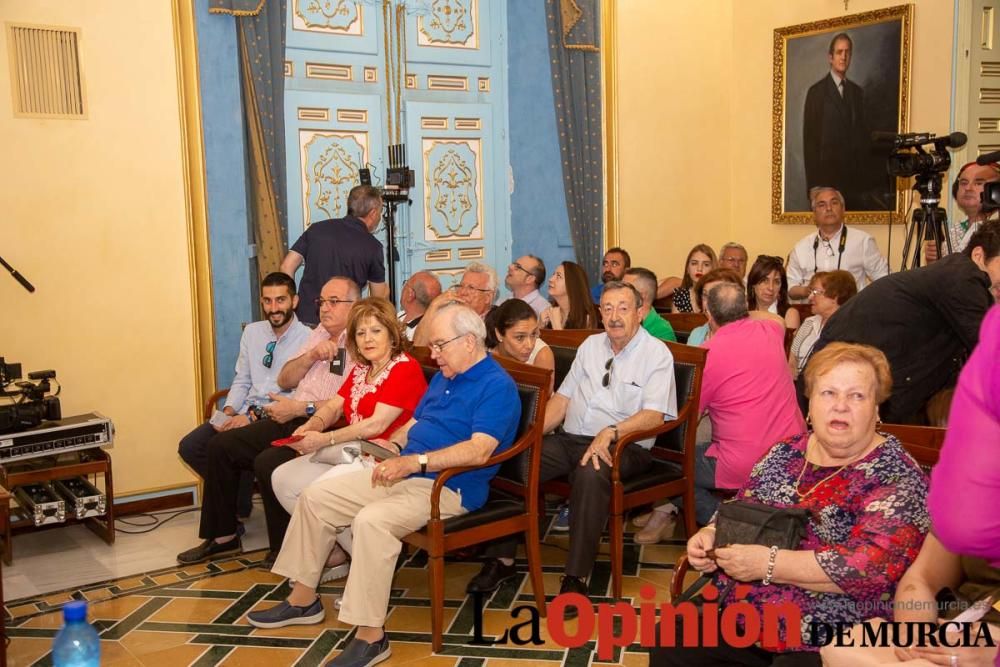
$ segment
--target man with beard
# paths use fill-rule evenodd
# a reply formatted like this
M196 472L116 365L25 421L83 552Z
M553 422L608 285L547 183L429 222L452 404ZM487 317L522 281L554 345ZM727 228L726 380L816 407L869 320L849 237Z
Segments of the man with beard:
M279 550L290 518L274 495L269 480L274 469L298 455L292 446L271 446L274 441L287 438L328 400L334 397L351 369L352 362L345 350L347 322L352 305L360 298L360 290L355 282L346 277L333 277L324 286L314 304L319 313L320 326L313 330L294 358L284 364L277 378L277 385L285 390L296 389L291 397L273 393L269 396L274 400L263 407L268 417L243 428L226 431L217 435L209 445L199 533L204 542L177 555L179 563L189 564L242 550L236 522L236 502L239 480L243 471L253 471L260 484L266 519L271 556Z
M622 281L626 270L631 267L631 259L629 253L620 247L613 247L607 251L603 257L601 283L593 287L591 291L594 303L599 305L601 300L601 295L606 283L613 281Z
M641 327L640 310L643 298L632 285L618 281L606 283L600 300L605 332L588 337L580 346L566 378L546 406L541 457L540 482L568 475L571 488L569 502L569 550L560 592L588 595L587 578L591 573L599 548L601 535L610 513L612 452L621 438L630 433L654 428L666 421L676 418L677 404L673 359L668 347ZM494 591L503 580L516 575L514 561L517 539L500 540L489 548L490 558L466 587L469 593ZM619 478L624 481L651 466L653 438L628 444L620 457ZM566 618L576 617L576 607L567 607Z
M246 325L241 337L240 352L236 365L234 378L222 411L228 418L224 421L216 420L202 424L182 438L179 445L179 455L200 477L205 478L208 464L208 446L217 433L247 426L253 418L249 411L252 406L270 403L269 395L273 393L288 394L278 386L277 377L284 364L308 340L311 330L299 321L294 313L298 300L295 282L284 273L274 272L265 277L261 285L261 307L266 319ZM247 517L251 514L253 475L248 471L241 475L237 505L237 517Z

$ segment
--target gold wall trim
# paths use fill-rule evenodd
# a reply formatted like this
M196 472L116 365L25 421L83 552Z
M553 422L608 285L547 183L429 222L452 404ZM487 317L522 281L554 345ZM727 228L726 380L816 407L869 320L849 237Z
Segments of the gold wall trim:
M325 108L301 107L297 109L297 119L305 121L329 121L330 115L329 109Z
M487 77L480 77L477 84L479 92L484 92L486 93L490 92L490 79Z
M602 85L604 169L604 225L605 249L618 246L620 242L618 187L619 162L618 145L617 33L617 24L616 20L617 0L601 0L601 46L600 50Z
M481 119L477 118L455 118L455 130L480 130L482 126Z
M425 262L432 262L451 261L452 253L451 249L430 251L425 253Z
M364 82L369 83L378 83L378 71L376 67L363 67L363 78Z
M182 148L181 154L188 236L188 251L194 328L192 332L194 356L195 394L192 408L196 417L200 422L205 398L216 390L215 341L210 248L208 230L206 175L200 96L196 25L192 2L185 0L172 0L172 12Z
M421 129L438 130L447 130L449 125L447 117L421 117Z
M286 60L284 63L284 77L294 77L294 65L293 61Z
M343 123L368 123L368 114L367 110L349 109L337 109L337 121Z
M483 247L476 247L474 248L460 248L458 252L458 260L473 260L485 258L485 251Z
M353 76L352 67L348 65L341 65L322 63L306 63L305 68L307 78L347 81L353 81Z
M405 74L405 87L408 89L418 89L418 79L417 75L413 74Z
M427 80L427 88L431 90L468 91L468 78L459 76L432 75L428 75Z

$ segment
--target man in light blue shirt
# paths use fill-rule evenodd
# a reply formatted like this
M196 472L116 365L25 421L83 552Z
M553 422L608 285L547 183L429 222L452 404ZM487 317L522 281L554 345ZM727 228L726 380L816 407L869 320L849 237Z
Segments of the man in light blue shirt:
M650 429L677 417L677 402L672 355L666 345L641 328L641 297L633 285L613 280L605 283L600 304L606 332L589 337L579 348L568 375L546 406L540 481L567 476L571 485L569 519L570 546L560 592L588 595L586 580L592 569L600 543L600 537L610 513L612 448L628 433ZM513 561L517 540L506 540L496 543L488 552L493 556L467 587L468 592L492 591L504 579L516 574ZM621 456L619 471L623 481L651 466L653 438L627 445ZM577 609L571 606L566 609L567 618Z
M551 305L539 292L540 286L544 283L546 270L543 260L533 255L529 254L520 257L509 265L505 281L506 287L511 290L512 298L517 298L526 302L535 312L538 316Z
M181 439L179 446L180 457L203 479L207 471L209 442L217 433L247 425L254 418L249 412L250 406L270 404L269 393L288 395L291 391L283 391L277 384L277 376L287 360L295 355L308 338L312 331L296 318L294 311L298 302L294 280L280 271L267 275L261 284L261 305L266 319L247 325L242 334L235 375L222 411L228 418L221 422L201 424ZM241 480L237 514L242 517L249 516L252 506L252 491L253 475L247 471Z

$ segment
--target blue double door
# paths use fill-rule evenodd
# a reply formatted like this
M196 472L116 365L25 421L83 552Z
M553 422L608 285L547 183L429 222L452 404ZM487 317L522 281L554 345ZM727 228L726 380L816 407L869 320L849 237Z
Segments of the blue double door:
M345 215L347 192L359 182L359 168L370 167L375 185L384 184L389 144L405 143L408 166L415 172L415 186L410 192L411 203L399 205L396 220L396 290L410 274L425 269L437 274L446 288L471 260L487 263L503 271L510 259L509 167L505 38L506 3L500 0L425 0L415 1L289 0L285 104L290 246L312 222ZM376 232L385 243L384 228Z

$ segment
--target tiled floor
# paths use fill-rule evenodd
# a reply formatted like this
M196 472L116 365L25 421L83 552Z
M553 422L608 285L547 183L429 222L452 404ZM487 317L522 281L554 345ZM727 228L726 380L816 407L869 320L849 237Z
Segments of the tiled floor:
M149 665L264 665L268 667L322 665L341 650L351 628L337 622L332 602L342 592L343 579L320 588L328 616L322 624L271 630L254 629L244 620L247 612L272 605L288 591L283 579L255 566L263 555L263 550L181 569L172 566L152 568L142 574L85 584L78 582L59 591L30 593L17 599L11 592L7 603L8 633L13 639L7 656L11 665L49 665L52 639L61 622L58 606L71 598L91 600L90 618L102 635L102 666ZM574 649L562 648L550 640L544 618L541 623L542 645L473 645L474 604L464 593L466 582L479 568L476 562L449 561L446 566L445 648L435 656L431 651L427 573L423 552L411 553L394 579L390 613L386 624L394 656L385 665L412 663L460 667L544 664L586 665L599 662L594 641ZM683 549L682 535L655 546L636 546L628 535L626 541L624 597L636 601L641 586L653 585L657 600L666 600L672 565ZM527 616L512 620L511 608L533 604L530 585L524 575L503 585L486 603L482 619L484 636L495 638ZM22 588L42 585L30 576L55 566L57 558L63 561L62 572L75 569L66 563L87 553L94 543L83 543L79 553L47 553L39 546L15 542L17 560L10 576ZM124 543L128 553L137 548L129 544L138 537L147 541L147 559L173 558L174 554L190 544L197 512L176 521L171 538L166 525L149 535L121 538L111 552ZM545 589L549 598L557 593L568 537L551 533L543 543ZM610 567L605 555L596 565L590 585L594 601L609 601ZM646 656L636 644L629 650L617 650L612 660L600 664L646 665ZM83 578L109 566L96 561ZM565 630L574 632L576 621L569 621ZM4 568L4 589L8 590L8 570ZM523 572L527 566L522 556L519 562Z

